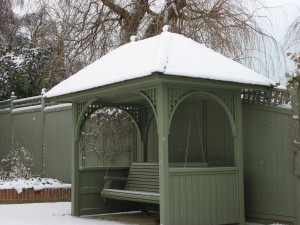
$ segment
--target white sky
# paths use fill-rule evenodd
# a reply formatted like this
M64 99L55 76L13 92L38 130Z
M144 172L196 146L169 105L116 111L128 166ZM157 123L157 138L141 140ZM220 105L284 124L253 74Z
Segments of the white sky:
M280 44L284 45L285 35L286 35L288 28L297 17L300 16L300 0L262 0L267 7L272 7L265 11L266 15L270 18L270 25L265 28ZM286 56L284 52L282 62L283 63L275 65L275 72L277 76L284 77L285 72L290 72L294 70L294 65ZM284 51L294 51L291 49L285 49L285 45L284 47ZM285 58L286 62L283 62ZM277 78L272 78L275 79Z

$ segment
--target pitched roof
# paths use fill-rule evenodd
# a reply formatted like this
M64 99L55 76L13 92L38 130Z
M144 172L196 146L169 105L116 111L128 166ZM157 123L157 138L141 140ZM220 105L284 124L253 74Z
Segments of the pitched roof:
M155 72L159 72L166 75L170 75L190 77L214 80L232 82L246 84L268 86L274 86L275 82L232 60L192 40L181 35L165 31L154 37L126 44L112 51L57 85L44 95L47 97L53 97L77 92L95 88L122 81L129 80L150 75Z

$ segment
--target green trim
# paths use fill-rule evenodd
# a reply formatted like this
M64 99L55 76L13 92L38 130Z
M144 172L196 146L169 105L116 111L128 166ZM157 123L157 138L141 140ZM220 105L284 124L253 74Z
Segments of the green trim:
M220 173L238 173L239 171L240 170L236 167L213 167L211 168L169 168L169 172L172 177L172 175L189 174L193 174L191 173L199 174L203 174Z

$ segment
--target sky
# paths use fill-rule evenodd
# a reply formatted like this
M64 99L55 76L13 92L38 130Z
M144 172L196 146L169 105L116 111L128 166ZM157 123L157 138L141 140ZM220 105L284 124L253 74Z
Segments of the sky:
M278 63L273 55L274 61L274 70L273 74L270 74L270 78L276 81L280 81L281 85L285 85L285 80L284 75L286 72L290 72L294 71L294 65L292 61L287 58L286 53L290 51L293 52L293 49L287 49L284 42L285 42L286 35L288 28L296 18L300 16L300 0L262 0L262 3L269 8L266 10L261 10L258 14L267 16L271 21L267 24L262 25L266 31L278 41L282 48L282 52L278 54L280 54L280 59Z

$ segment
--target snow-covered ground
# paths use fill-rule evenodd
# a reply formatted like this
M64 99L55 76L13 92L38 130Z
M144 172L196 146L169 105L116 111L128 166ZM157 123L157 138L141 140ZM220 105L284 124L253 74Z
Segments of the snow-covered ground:
M72 217L70 214L71 210L71 203L67 202L62 202L58 203L43 203L21 204L6 204L0 205L0 224L7 225L63 225L124 225L124 223L106 221L94 218L89 217L83 218Z
M20 204L0 204L0 224L7 225L45 225L102 225L128 225L128 223L123 223L104 220L94 217L79 217L81 218L71 216L71 202L58 202L56 203L42 203ZM245 225L257 225L259 224L247 223Z

